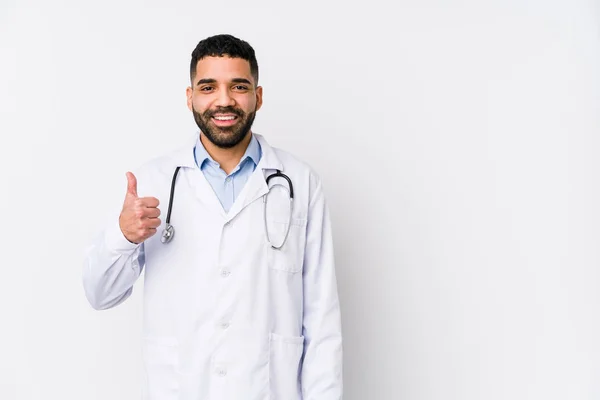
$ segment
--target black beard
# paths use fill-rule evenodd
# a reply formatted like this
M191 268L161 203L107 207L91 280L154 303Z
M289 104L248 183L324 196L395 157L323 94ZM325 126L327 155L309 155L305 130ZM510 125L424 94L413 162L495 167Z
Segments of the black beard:
M199 113L192 107L193 116L196 123L201 131L211 143L220 148L232 148L241 143L250 130L255 118L255 111L246 114L241 110L230 107L220 107L215 110L206 110L203 114ZM210 125L212 116L218 113L230 113L238 116L238 121L234 126L220 128L220 127Z

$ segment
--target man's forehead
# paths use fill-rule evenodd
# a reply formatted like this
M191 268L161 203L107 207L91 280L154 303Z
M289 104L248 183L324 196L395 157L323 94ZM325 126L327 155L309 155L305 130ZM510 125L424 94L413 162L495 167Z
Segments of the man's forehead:
M211 74L225 77L229 75L243 75L249 77L251 76L250 64L248 61L241 58L234 58L227 56L208 56L198 60L196 67L196 75L204 75ZM216 76L210 76L210 78L216 78Z

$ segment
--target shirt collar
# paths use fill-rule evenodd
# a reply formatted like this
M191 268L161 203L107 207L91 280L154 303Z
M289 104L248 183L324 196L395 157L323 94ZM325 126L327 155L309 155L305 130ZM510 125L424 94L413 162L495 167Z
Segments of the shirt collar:
M254 134L251 134L251 140L247 148L238 165L242 165L243 162L248 158L252 160L255 166L259 163L261 156L261 148L260 144ZM199 134L195 145L194 154L196 164L201 170L205 162L210 162L218 165L211 157L202 143Z
M196 130L193 135L188 138L182 145L175 149L167 155L167 159L171 162L174 169L176 166L187 168L197 168L197 165L195 161L195 147L199 140L199 130ZM279 158L275 148L271 147L270 145L263 136L257 133L253 133L253 138L257 139L260 147L260 160L257 166L265 170L284 170L283 165Z

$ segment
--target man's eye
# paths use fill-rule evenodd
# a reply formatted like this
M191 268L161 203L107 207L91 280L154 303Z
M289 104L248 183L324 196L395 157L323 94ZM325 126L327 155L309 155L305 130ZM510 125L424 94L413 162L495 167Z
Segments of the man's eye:
M249 89L245 86L241 85L237 85L233 87L237 90L247 90Z
M214 88L210 87L204 87L199 90L203 91L210 91Z

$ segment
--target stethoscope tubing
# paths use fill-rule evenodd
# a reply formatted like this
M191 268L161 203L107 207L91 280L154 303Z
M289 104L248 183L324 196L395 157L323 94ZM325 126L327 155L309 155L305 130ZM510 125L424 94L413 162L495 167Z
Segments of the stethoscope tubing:
M280 177L286 180L289 186L290 204L290 211L288 221L288 227L282 243L280 246L275 246L271 243L268 230L266 214L267 202L267 196L264 197L264 215L265 229L267 240L273 249L279 250L285 243L289 234L291 223L291 219L293 208L293 202L294 194L292 181L288 176L277 169L276 173L269 175L266 179L267 186L272 178ZM174 235L174 229L170 222L177 176L181 167L177 165L172 178L168 208L167 216L165 221L166 225L162 233L161 240L162 243L167 243L171 241Z

